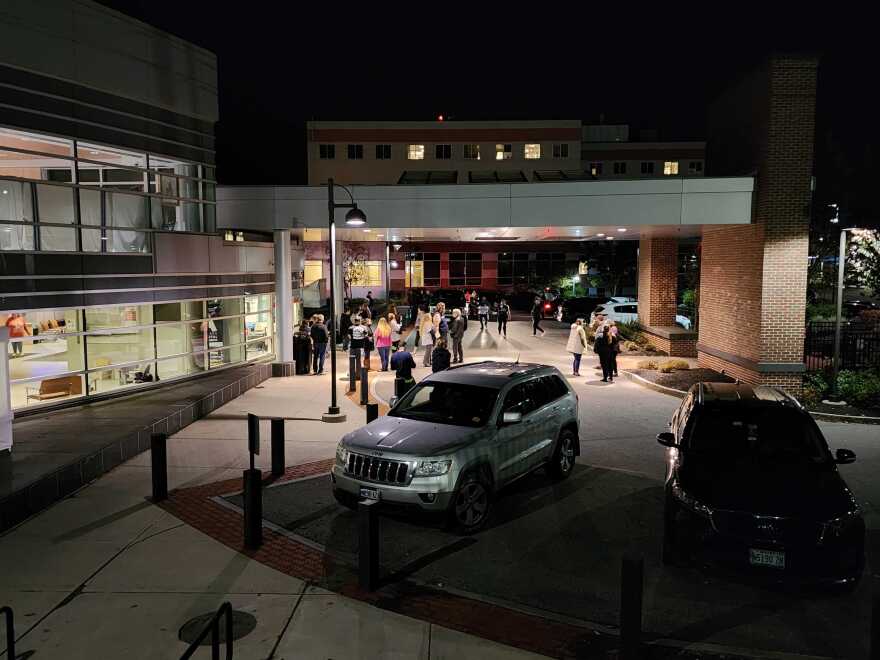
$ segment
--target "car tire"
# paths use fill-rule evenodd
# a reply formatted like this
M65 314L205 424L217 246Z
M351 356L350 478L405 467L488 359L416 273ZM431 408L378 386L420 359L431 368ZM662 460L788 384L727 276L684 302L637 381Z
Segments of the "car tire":
M462 477L450 504L448 514L449 527L456 532L463 535L475 534L487 524L492 509L492 496L491 487L481 471L470 471Z
M548 472L553 479L557 481L561 481L569 477L573 471L574 467L576 452L575 445L577 438L576 434L570 429L563 429L559 436L557 443L550 461L547 466Z
M353 495L347 492L334 487L333 492L334 497L339 504L351 510L357 510L358 499Z

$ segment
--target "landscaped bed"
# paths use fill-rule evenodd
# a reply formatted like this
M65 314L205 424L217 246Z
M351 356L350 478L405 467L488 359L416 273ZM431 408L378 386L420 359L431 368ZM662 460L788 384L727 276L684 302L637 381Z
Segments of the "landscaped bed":
M655 384L683 391L687 391L693 384L700 382L733 383L735 379L710 369L704 368L698 368L683 370L676 370L666 373L653 369L634 368L626 370Z

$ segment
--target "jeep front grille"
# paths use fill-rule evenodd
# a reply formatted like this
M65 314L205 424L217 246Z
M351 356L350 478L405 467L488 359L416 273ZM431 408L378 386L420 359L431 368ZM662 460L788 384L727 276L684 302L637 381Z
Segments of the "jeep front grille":
M404 485L408 484L409 470L408 463L367 456L350 452L346 469L346 473L359 479L381 483L396 485Z

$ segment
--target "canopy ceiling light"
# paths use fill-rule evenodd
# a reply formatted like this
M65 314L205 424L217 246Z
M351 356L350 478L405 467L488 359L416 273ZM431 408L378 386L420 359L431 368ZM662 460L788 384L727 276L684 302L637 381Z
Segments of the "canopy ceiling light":
M346 213L345 220L346 226L353 227L363 227L368 223L364 212L356 206Z

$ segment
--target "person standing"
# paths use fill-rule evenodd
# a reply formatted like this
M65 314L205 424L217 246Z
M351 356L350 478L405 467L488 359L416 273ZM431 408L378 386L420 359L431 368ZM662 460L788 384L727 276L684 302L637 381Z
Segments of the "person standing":
M360 315L362 319L368 321L368 322L372 320L372 312L368 303L364 302L361 306L360 311Z
M424 349L423 366L431 366L431 360L432 352L437 336L434 326L433 318L427 310L423 313L420 331L420 344Z
M566 350L573 354L573 376L580 376L579 369L582 356L587 344L586 334L583 325L583 319L579 318L571 325L570 333L566 347Z
M448 330L448 322L445 315L445 303L441 302L437 304L434 316L434 327L436 336L445 339L447 338Z
M380 357L381 371L388 371L389 361L392 339L392 330L390 325L385 318L380 318L375 332L375 345Z
M391 368L395 370L396 377L404 381L404 384L399 396L401 396L411 388L415 383L412 372L416 365L412 354L403 347L392 355L390 362Z
M370 312L371 316L373 312L374 300L372 295L372 291L368 291L366 298L366 303Z
M543 315L541 298L536 297L531 310L531 315L533 323L533 336L536 336L538 331L542 332L540 336L544 336L545 332L540 326Z
M611 368L614 377L618 377L617 355L621 352L620 343L619 330L616 325L615 321L612 320L608 322L612 336L612 340L611 344L613 349L610 354Z
M611 361L611 355L613 339L613 335L610 331L610 327L606 325L602 325L596 332L594 344L594 351L598 354L603 375L602 382L613 382L613 371Z
M399 347L399 343L402 338L401 332L402 326L398 321L395 313L389 313L388 318L388 322L391 329L391 344L395 352Z
M294 353L298 367L297 374L308 374L312 360L313 348L312 344L310 322L306 320L303 320L293 338L295 348Z
M366 334L364 344L364 363L363 368L369 371L371 368L370 355L376 348L375 344L374 331L370 321L366 320L364 323Z
M451 354L447 348L447 341L443 338L439 338L433 351L431 361L432 373L436 373L440 371L448 369L450 365Z
M466 310L469 306L471 301L471 294L469 290L465 290L464 295L465 302L465 306Z
M358 365L361 365L362 354L365 344L366 330L359 316L354 316L352 320L352 324L349 329L350 341L350 354L356 358Z
M341 316L340 323L340 333L342 341L342 345L343 351L348 351L350 338L349 333L349 329L352 323L351 319L352 311L347 308L343 308L345 310Z
M498 325L498 333L506 338L506 328L510 313L510 309L504 298L502 298L499 304L497 321Z
M317 375L323 374L324 368L325 355L329 339L329 333L327 328L324 323L324 316L320 314L316 316L316 322L311 326L310 333L313 345L313 373Z
M449 335L452 341L453 352L452 364L463 362L462 342L466 327L465 321L462 317L462 311L457 308L453 310L453 320L450 326Z
M478 310L478 314L481 326L481 331L487 330L489 315L489 307L487 301L485 297L483 297L479 305Z
M12 313L6 321L5 324L9 331L9 338L12 339L25 337L30 335L30 331L23 316L18 313ZM23 353L23 341L9 341L13 351L13 356L21 356Z

